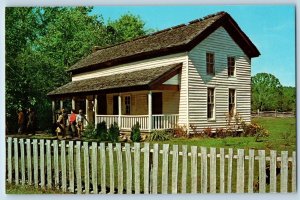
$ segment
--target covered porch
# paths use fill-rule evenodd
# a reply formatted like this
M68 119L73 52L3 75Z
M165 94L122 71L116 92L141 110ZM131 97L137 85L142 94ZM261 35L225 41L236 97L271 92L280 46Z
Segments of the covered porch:
M179 120L180 82L181 64L175 64L156 68L114 75L71 82L47 94L53 98L52 105L54 112L59 101L60 108L65 108L64 104L71 104L71 108L77 112L82 109L89 123L93 123L96 125L104 120L108 126L116 122L122 131L130 131L133 125L139 122L141 130L146 132L154 130L175 128L178 124Z

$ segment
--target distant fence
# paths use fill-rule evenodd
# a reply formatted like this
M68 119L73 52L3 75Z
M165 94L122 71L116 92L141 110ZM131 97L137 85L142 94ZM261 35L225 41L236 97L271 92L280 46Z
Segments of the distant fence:
M251 112L251 116L254 117L295 117L296 115L296 113L294 112L279 112L275 110L276 111L261 111Z
M279 156L275 151L266 152L271 156L266 156L265 150L252 150L246 151L242 149L237 150L220 148L211 148L182 145L173 145L165 144L161 145L145 143L123 143L109 144L92 142L92 143L78 141L23 139L7 137L7 165L6 174L8 183L33 185L37 188L58 188L65 192L102 194L111 193L128 194L135 193L154 194L163 193L232 193L257 192L261 193L268 192L296 192L296 151L289 157L287 151L281 151Z

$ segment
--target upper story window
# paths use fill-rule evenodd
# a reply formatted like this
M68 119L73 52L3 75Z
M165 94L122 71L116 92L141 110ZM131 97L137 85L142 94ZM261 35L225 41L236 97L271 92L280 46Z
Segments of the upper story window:
M125 96L125 114L128 115L130 114L131 107L130 109L131 105L131 100L130 96Z
M206 71L208 75L215 75L214 62L214 54L212 53L207 52L206 55Z
M228 73L228 77L229 77L235 76L235 57L227 57L227 61Z
M214 119L214 112L215 108L214 97L214 88L208 88L207 91L207 118L210 119Z
M235 104L235 98L236 94L235 93L235 89L229 89L229 115L232 117L234 114L236 105Z

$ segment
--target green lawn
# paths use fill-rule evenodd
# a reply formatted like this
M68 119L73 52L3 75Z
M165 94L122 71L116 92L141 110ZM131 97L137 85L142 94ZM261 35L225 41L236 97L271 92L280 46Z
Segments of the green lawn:
M251 149L270 150L274 150L281 151L286 150L290 153L296 150L296 118L272 118L266 117L264 118L253 118L252 122L256 123L262 126L269 131L270 134L268 138L263 138L261 142L256 142L254 137L228 137L223 139L221 138L175 138L168 141L158 142L159 143L165 143L183 145L192 145L208 147L213 147L232 148L236 149L240 148L247 149L253 148ZM152 143L157 143L156 141Z
M46 189L36 188L33 186L27 185L23 185L7 184L6 187L6 193L9 194L65 194L67 193L63 193L61 190L53 189Z

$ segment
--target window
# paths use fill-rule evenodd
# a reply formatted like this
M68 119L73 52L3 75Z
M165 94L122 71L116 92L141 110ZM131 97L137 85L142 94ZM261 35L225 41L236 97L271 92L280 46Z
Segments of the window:
M227 57L228 74L228 78L229 77L235 76L235 58L233 57Z
M207 93L207 118L209 119L213 119L214 117L214 105L215 107L214 100L214 88L208 88Z
M235 89L229 89L229 115L232 117L234 115L235 107Z
M125 96L125 114L128 115L130 114L130 110L131 100L130 96Z
M214 54L212 53L206 53L206 71L208 75L213 75L215 74L214 65Z

